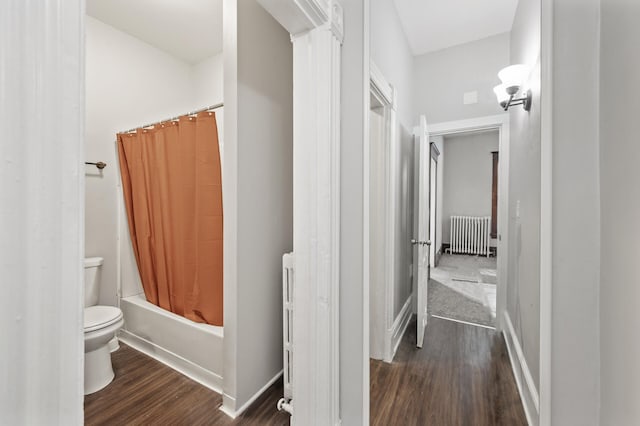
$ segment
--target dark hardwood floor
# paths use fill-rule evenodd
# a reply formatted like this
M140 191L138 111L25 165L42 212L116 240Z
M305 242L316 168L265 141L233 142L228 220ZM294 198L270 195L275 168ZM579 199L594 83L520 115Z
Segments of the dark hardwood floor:
M423 349L416 349L416 328L415 317L411 322L392 364L371 360L371 424L383 426L396 425L472 426L527 425L526 418L519 396L502 336L496 331L431 317L428 324Z
M121 343L120 349L112 354L112 359L116 377L108 387L96 393L84 397L85 425L170 425L175 426L190 425L289 425L289 414L277 412L276 403L283 393L281 380L272 386L244 413L238 419L232 420L219 410L223 400L220 395L197 383L157 361Z
M392 364L371 360L371 425L400 426L425 425L440 426L527 425L510 365L504 341L499 333L491 330L434 318L430 318L425 337L425 347L420 350L416 349L415 319L410 324ZM139 352L121 343L121 348L112 355L116 379L103 390L85 397L85 425L289 425L289 415L276 411L276 403L282 394L282 382L277 382L237 419L231 420L218 409L221 404L221 396Z

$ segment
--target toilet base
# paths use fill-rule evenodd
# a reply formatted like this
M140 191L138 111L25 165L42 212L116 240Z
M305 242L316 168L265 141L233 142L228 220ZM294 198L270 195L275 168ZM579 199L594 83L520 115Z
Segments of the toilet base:
M86 395L94 393L106 387L114 378L114 373L111 360L111 355L108 344L106 344L101 347L91 352L85 352L84 377L84 394Z

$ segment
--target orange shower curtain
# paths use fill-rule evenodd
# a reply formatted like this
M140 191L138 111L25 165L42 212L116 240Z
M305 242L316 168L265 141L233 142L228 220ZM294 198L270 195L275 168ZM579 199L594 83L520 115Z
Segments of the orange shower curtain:
M121 174L131 239L146 298L149 302L194 321L222 326L223 322L223 224L221 170L215 112L202 112L195 117L183 116L176 122L166 122L149 129L139 129L134 133L117 134Z

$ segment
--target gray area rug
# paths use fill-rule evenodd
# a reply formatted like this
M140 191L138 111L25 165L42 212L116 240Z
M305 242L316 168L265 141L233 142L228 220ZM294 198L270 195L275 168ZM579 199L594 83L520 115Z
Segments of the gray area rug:
M464 295L432 279L429 281L428 294L428 310L429 314L482 325L493 327L495 326L495 320L492 315L490 308L470 298L465 297Z
M443 255L437 267L432 269L428 292L428 310L429 314L486 326L495 327L496 263L496 259L476 256L456 255Z

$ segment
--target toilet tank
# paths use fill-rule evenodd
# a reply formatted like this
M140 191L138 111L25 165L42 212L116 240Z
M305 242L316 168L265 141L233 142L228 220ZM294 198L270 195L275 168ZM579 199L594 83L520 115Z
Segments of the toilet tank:
M84 258L84 282L85 298L84 307L94 306L98 304L100 284L100 267L103 263L103 258L99 257Z

